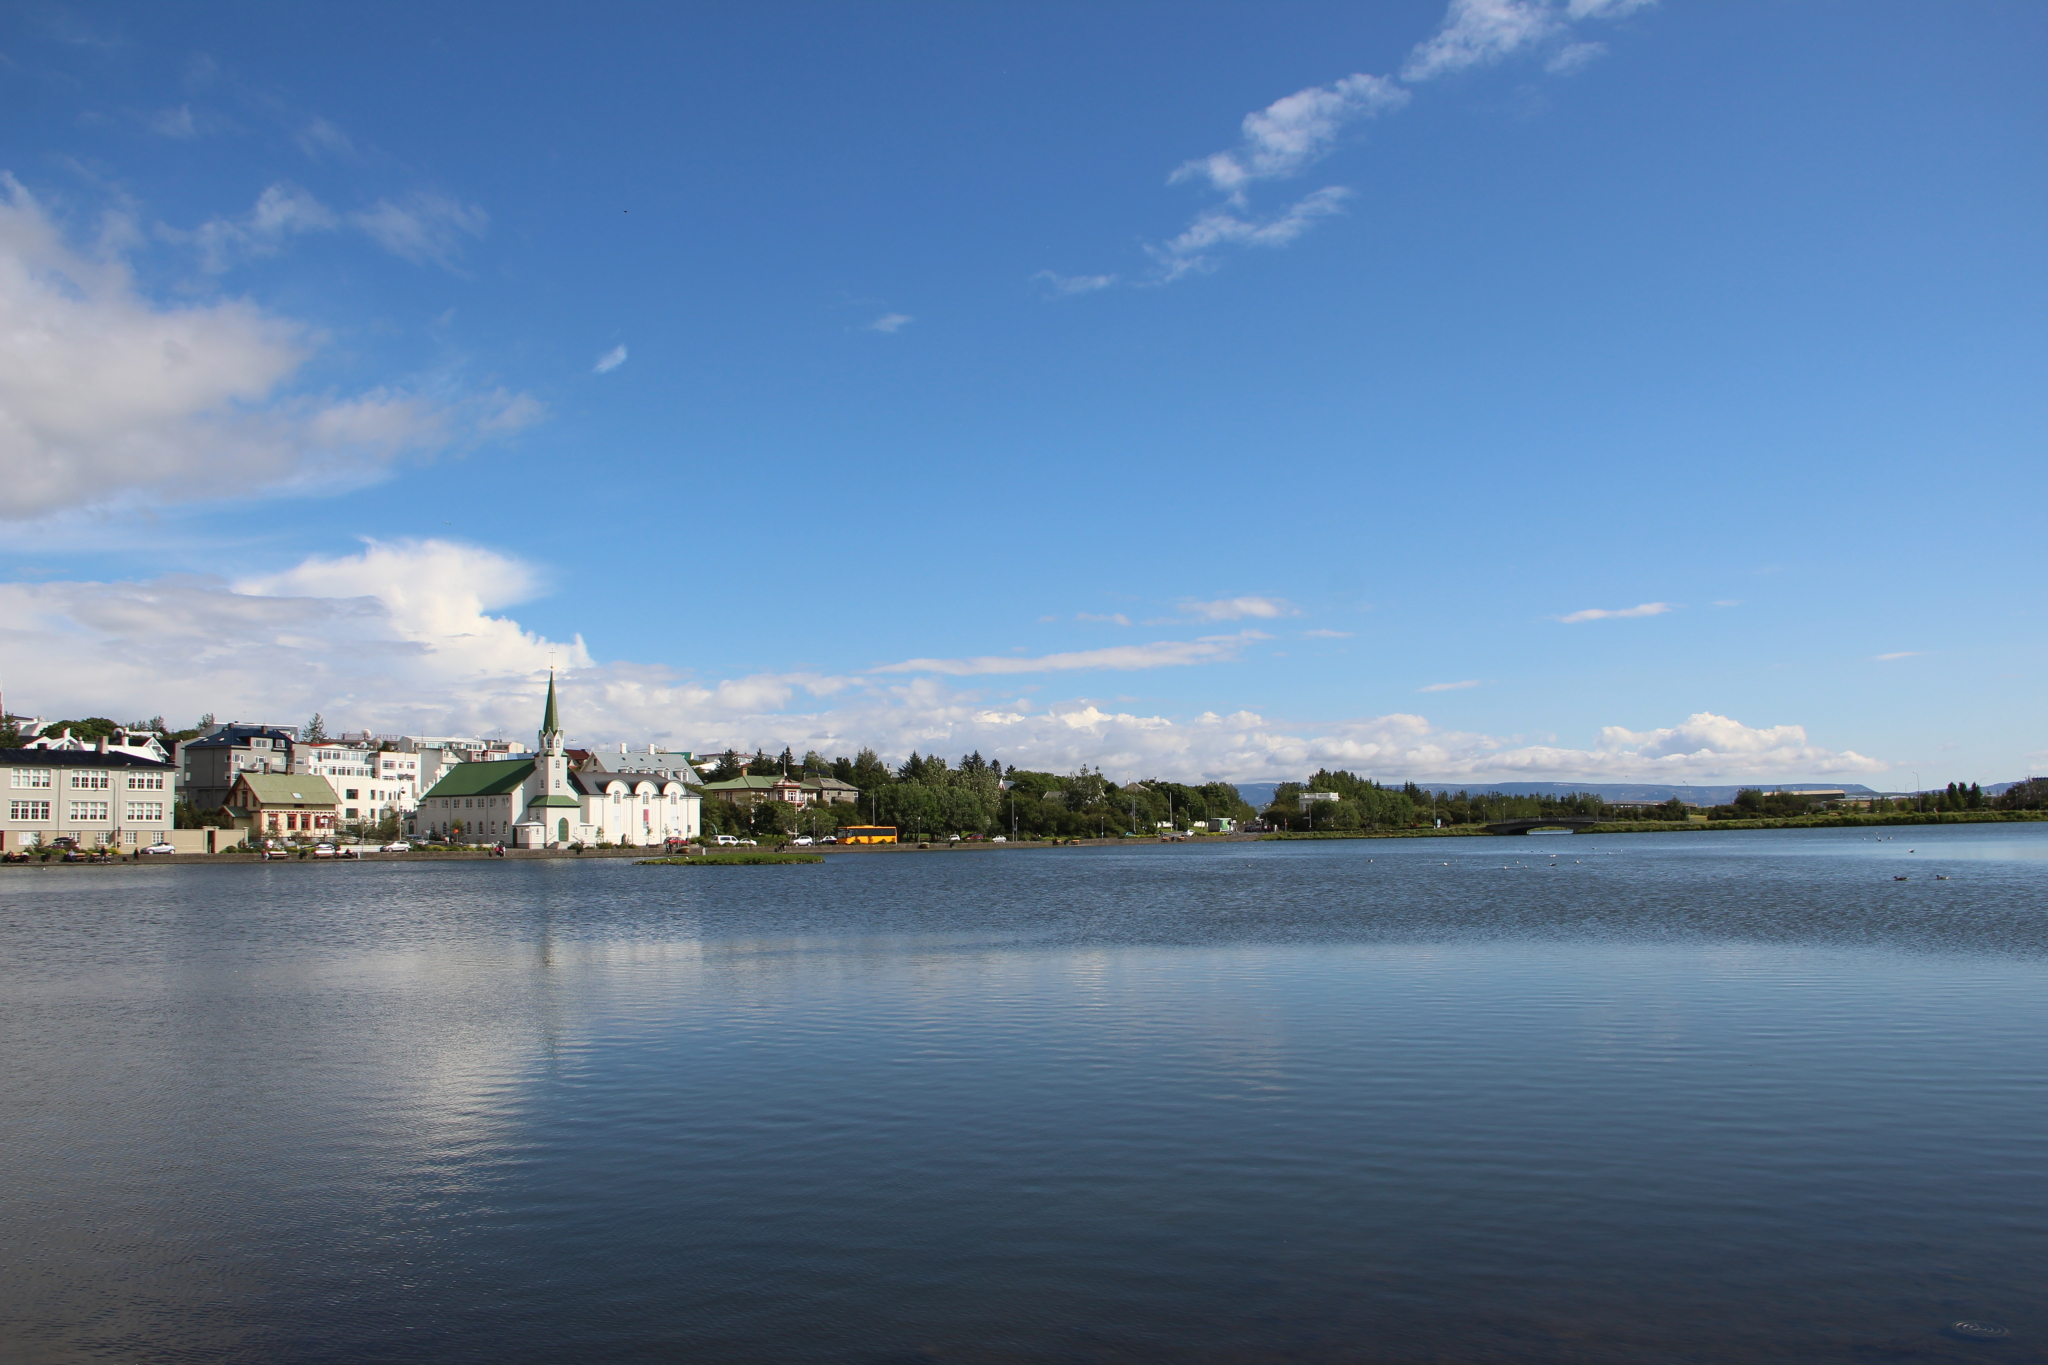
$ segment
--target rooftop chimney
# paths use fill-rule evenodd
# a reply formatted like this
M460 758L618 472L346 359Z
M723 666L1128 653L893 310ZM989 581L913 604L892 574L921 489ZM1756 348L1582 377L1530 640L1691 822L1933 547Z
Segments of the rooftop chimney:
M97 751L102 754L106 753L108 749L108 738L103 735L97 738Z

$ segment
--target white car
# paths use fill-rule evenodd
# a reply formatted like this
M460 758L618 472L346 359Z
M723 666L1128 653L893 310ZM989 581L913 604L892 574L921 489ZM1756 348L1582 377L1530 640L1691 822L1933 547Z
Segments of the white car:
M811 836L805 835L799 835L791 841L794 846L809 846L813 845L815 841Z
M719 846L737 846L742 841L736 836L725 834L715 835L715 843Z
M162 842L144 848L140 851L145 854L158 855L165 855L176 854L178 851L175 845L167 842Z
M313 849L313 857L318 858L331 858L336 856L336 847L329 843L320 843Z
M397 841L382 846L379 851L387 853L400 853L412 851L412 845L404 841Z
M996 842L1007 843L1007 836L997 835L992 837L990 842Z

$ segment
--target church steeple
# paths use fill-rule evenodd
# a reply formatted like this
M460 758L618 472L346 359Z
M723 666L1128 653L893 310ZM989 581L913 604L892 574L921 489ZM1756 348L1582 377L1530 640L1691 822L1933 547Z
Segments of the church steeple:
M539 733L540 752L547 754L557 754L562 752L564 738L559 718L553 670L551 668L544 714Z

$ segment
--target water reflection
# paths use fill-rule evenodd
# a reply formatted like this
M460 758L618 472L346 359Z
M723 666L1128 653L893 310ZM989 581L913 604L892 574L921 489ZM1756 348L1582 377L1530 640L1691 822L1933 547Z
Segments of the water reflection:
M2048 1344L2037 1285L2048 1254L2039 1042L2046 1014L2038 833L1971 827L1915 831L1914 853L1817 835L1680 835L1632 841L1450 841L852 857L798 870L635 869L619 863L59 870L0 880L0 1236L8 1256L0 1332L27 1359L433 1359L1464 1360L1979 1359L1986 1346L1941 1331L1974 1315L2009 1327L2008 1359ZM1889 881L1907 855L1967 870L1948 883Z

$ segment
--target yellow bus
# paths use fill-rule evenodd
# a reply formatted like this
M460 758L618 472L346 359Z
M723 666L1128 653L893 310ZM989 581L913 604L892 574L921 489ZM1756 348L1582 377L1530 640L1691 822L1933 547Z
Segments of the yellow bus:
M842 828L837 832L840 844L892 844L897 842L897 828L891 826L857 825Z

